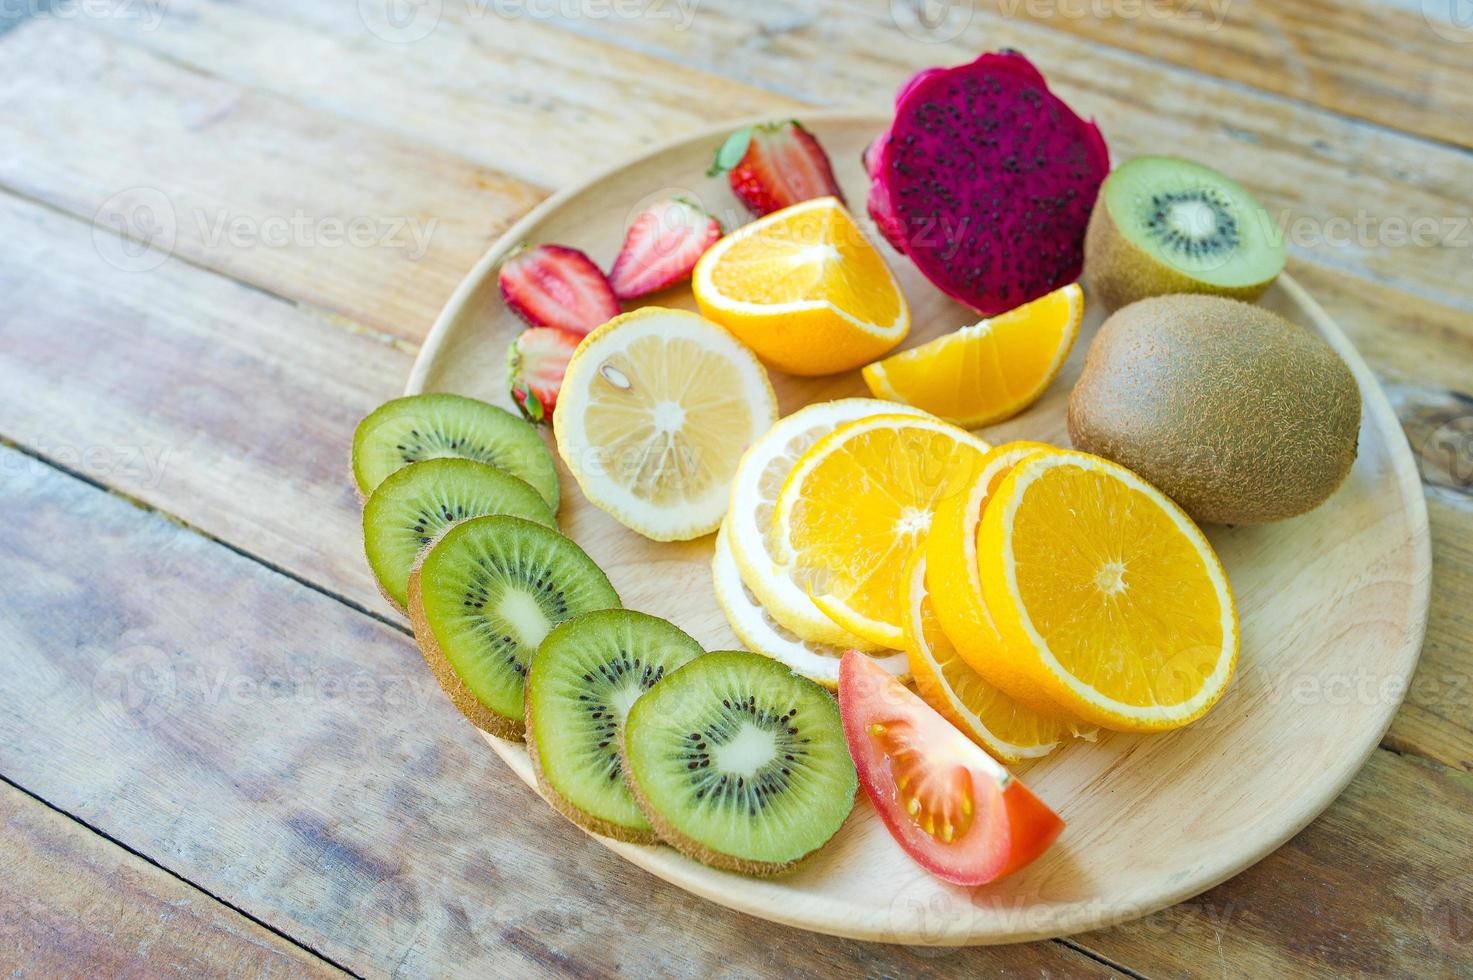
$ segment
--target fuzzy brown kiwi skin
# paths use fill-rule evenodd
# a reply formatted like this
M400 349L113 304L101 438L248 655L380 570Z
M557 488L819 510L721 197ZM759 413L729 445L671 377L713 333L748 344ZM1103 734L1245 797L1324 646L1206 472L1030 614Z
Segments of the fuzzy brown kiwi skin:
M525 736L524 719L510 719L493 712L481 703L461 679L442 652L425 615L420 581L422 564L426 551L411 573L408 589L408 612L417 646L430 669L451 701L471 723L481 730L504 739L521 741Z
M1262 296L1278 276L1272 276L1260 283L1239 287L1213 285L1190 277L1158 261L1139 247L1120 231L1109 210L1102 193L1091 214L1085 238L1085 279L1089 295L1112 311L1146 298L1174 294L1193 294L1212 295L1252 302Z
M1342 484L1357 455L1362 398L1353 373L1332 349L1315 335L1264 309L1219 297L1181 295L1148 299L1123 308L1108 318L1092 343L1068 406L1068 428L1075 447L1119 462L1162 490L1199 523L1260 524L1295 517L1321 505Z
M592 833L624 842L653 845L661 841L653 830L637 829L613 823L580 810L555 789L544 773L537 748L536 739L530 733L535 732L533 700L529 697L525 699L525 730L528 734L525 740L540 795L557 811L577 826ZM530 670L535 671L536 657ZM626 784L632 782L626 778Z
M624 739L619 742L622 767L626 782L639 808L653 828L657 838L688 857L715 868L754 877L771 877L789 873L807 863L831 841L838 831L826 841L805 854L786 862L761 862L720 853L683 834L663 818L643 792L629 764L626 728ZM859 794L858 787L845 823L851 815Z

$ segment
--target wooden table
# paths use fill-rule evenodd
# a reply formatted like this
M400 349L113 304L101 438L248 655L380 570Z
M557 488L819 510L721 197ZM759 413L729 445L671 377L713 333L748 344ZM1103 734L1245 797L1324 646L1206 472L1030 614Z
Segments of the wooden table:
M0 8L0 643L7 661L0 707L0 963L28 974L243 974L907 975L1473 974L1473 227L1473 31L1423 15L1421 0L1009 0L934 6L918 20L909 0L426 0L386 18L380 0L60 0L16 2ZM910 71L1003 45L1025 50L1076 109L1099 120L1117 157L1172 150L1226 167L1287 222L1294 274L1324 303L1380 374L1423 465L1435 552L1433 608L1420 667L1381 749L1331 809L1268 860L1193 901L1124 926L1028 946L965 950L886 948L774 927L695 899L623 863L535 800L444 700L366 571L345 460L355 420L401 388L418 345L453 285L506 226L558 186L706 122L825 104L883 109ZM1383 696L1353 688L1314 696Z

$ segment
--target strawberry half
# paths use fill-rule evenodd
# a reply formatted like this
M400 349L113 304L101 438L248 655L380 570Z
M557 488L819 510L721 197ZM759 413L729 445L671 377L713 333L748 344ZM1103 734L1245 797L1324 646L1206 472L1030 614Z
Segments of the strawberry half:
M698 260L723 234L720 222L694 202L678 197L656 203L639 214L631 224L608 278L614 293L622 301L664 289L689 278Z
M546 327L532 327L525 330L509 347L507 373L510 395L524 416L533 423L543 423L551 418L569 361L582 337L561 329Z
M761 216L803 201L831 195L844 202L827 155L815 137L795 120L746 127L734 132L719 149L708 176L726 173L732 190L755 215Z
M544 244L515 251L503 262L498 275L500 291L508 307L531 326L555 328L583 336L620 313L620 305L601 270L583 251L560 245Z

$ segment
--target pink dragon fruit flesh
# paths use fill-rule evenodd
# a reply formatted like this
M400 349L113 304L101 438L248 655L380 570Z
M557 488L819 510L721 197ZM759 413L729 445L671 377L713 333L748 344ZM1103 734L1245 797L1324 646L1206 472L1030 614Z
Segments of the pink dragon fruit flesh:
M986 316L1013 308L1078 279L1083 265L1083 244L1089 216L1109 166L1107 147L1096 125L1082 119L1050 91L1041 73L1018 52L985 53L972 63L948 69L931 68L916 74L900 89L891 126L864 153L864 165L872 180L867 206L882 235L942 291Z

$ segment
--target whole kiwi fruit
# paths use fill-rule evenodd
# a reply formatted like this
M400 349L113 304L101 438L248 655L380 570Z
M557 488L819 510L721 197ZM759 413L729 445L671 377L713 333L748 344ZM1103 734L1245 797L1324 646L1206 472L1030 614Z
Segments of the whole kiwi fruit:
M1305 513L1326 500L1343 481L1356 457L1361 408L1359 388L1348 366L1319 338L1260 307L1223 297L1183 294L1146 299L1121 308L1106 320L1088 350L1083 372L1069 399L1068 427L1074 446L1127 466L1169 495L1198 522L1245 524L1272 522Z

